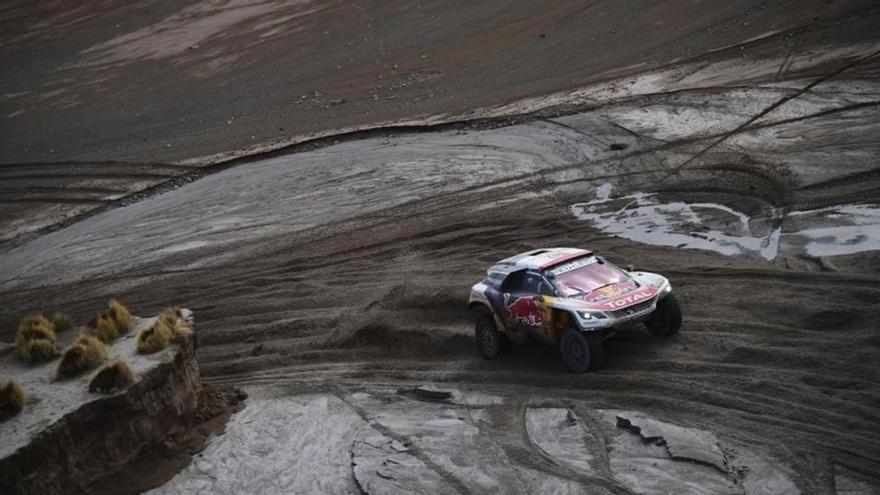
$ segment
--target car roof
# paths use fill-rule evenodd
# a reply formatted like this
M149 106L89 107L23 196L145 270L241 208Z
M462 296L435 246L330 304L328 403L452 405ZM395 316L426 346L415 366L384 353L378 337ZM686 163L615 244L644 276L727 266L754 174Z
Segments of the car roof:
M499 272L508 273L522 269L528 269L543 270L572 259L591 254L592 251L584 249L559 247L552 248L536 249L515 255L500 261L493 266L490 270Z

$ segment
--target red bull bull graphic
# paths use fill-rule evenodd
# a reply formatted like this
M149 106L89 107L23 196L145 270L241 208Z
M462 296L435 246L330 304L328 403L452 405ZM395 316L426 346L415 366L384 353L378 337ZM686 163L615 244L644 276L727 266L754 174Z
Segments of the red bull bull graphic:
M510 302L510 294L504 293L504 302L508 315L507 319L509 325L539 326L544 319L544 313L538 306L532 297L521 297L517 298L512 302Z

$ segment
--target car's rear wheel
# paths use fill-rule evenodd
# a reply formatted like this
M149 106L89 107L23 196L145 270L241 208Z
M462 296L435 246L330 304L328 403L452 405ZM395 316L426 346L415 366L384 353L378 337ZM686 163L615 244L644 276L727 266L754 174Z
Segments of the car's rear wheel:
M682 315L680 307L676 299L673 294L669 294L663 299L658 302L655 310L651 315L645 324L652 335L660 337L673 335L680 329L682 322Z
M492 359L509 350L510 344L506 337L498 331L491 314L481 314L477 319L475 327L475 337L478 348L483 356L487 359Z
M599 332L582 332L573 328L568 328L562 335L559 342L561 356L564 363L572 372L580 373L598 369L601 364L602 358L602 339Z

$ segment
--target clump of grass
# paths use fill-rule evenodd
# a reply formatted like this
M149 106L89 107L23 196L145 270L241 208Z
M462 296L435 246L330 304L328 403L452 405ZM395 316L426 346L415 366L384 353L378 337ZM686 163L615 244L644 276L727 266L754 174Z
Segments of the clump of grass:
M194 333L193 327L182 321L184 320L178 320L178 322L175 326L173 330L172 341L179 342L185 340L191 337Z
M108 304L107 315L112 319L115 324L116 329L119 334L124 334L130 331L132 327L132 318L128 309L116 299L111 299Z
M86 355L85 356L88 363L95 363L94 367L106 360L108 353L108 347L101 341L94 337L86 335L80 335L76 343L84 347L86 351Z
M111 299L108 303L108 309L104 312L100 313L93 323L95 330L95 335L102 341L107 344L111 343L122 334L129 332L132 327L132 318L130 313L126 307L116 299Z
M181 308L177 307L168 307L159 316L159 320L164 320L166 325L171 329L172 337L172 341L176 342L187 339L193 335L193 330L191 325L183 318L183 314Z
M84 335L80 335L74 344L65 349L57 368L57 374L59 378L67 378L74 377L86 371L93 369L106 360L108 353L108 348L102 341L95 337Z
M43 315L38 313L34 313L26 316L21 320L19 327L19 332L29 328L38 327L49 327L49 322Z
M72 327L72 322L71 318L68 314L60 312L56 312L53 316L51 322L51 326L53 331L57 333L66 331Z
M116 326L115 320L106 313L102 313L96 318L94 323L95 327L95 336L106 344L112 343L119 335L119 332Z
M22 410L25 402L26 397L23 390L15 380L9 380L0 385L0 417L16 414Z
M55 334L47 322L46 324L42 324L24 327L20 327L17 338L23 341L32 340L55 340Z
M44 362L55 358L58 354L55 344L56 337L51 324L46 318L39 314L25 316L20 323L16 339L15 353L20 359L26 362Z
M137 351L143 354L151 354L159 351L165 348L170 342L173 335L173 328L169 326L168 321L160 316L152 327L142 331L138 338Z
M139 335L138 344L138 352L146 354L154 353L166 347L171 342L178 342L191 338L194 332L192 328L183 317L182 310L178 307L168 307L159 314L155 323L152 327L144 331Z
M115 389L120 389L126 387L134 382L134 373L129 364L123 360L118 360L113 363L102 368L91 381L89 385L89 392L109 393Z
M55 342L48 340L38 339L29 342L27 350L30 362L45 362L50 361L56 358L61 354Z
M57 369L57 375L59 378L66 377L73 377L84 371L82 364L86 350L81 345L73 345L65 349L63 353Z

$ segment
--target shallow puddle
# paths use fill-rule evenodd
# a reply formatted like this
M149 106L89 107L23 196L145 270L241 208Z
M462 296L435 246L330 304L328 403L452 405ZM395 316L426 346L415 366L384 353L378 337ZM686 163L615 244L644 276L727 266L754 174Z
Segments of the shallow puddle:
M788 256L804 255L819 256L842 255L880 249L880 206L871 204L847 204L818 209L784 212L772 208L762 217L751 217L740 211L722 204L676 200L665 200L656 194L640 192L614 197L609 183L597 187L596 199L572 205L571 210L576 217L590 222L603 232L646 244L710 250L726 255L745 255L772 260L779 255Z

